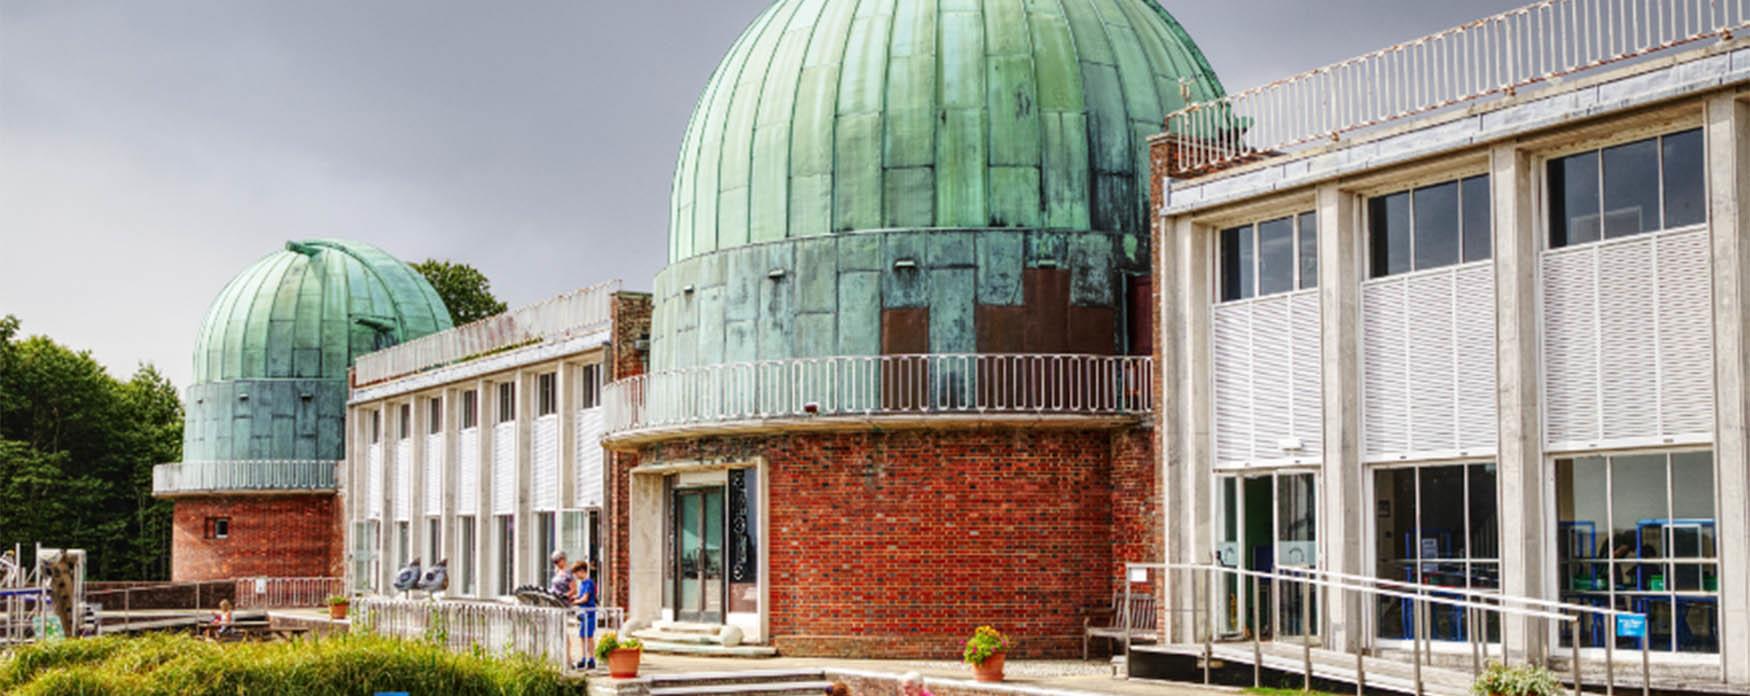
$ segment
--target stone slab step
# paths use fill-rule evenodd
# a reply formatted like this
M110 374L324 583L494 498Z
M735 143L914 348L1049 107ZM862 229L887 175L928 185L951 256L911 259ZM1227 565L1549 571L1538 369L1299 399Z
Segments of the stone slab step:
M642 636L638 636L643 643L645 652L667 654L725 657L764 658L778 656L777 650L771 646L751 645L742 645L731 647L714 644L685 643L654 640L646 640Z
M787 682L813 682L825 680L825 674L822 670L799 669L759 669L752 670L709 672L695 672L656 674L649 677L652 688L660 688L686 686L699 686L747 682L758 683Z
M723 624L699 623L668 621L656 621L653 625L654 629L672 633L683 634L687 633L716 635L723 629Z
M818 681L748 682L692 686L652 687L649 692L653 696L720 696L724 695L747 696L799 696L803 694L822 695L831 685L830 681Z
M630 635L647 642L653 642L705 645L720 645L721 641L716 633L707 634L675 632L661 629L652 628L635 631Z

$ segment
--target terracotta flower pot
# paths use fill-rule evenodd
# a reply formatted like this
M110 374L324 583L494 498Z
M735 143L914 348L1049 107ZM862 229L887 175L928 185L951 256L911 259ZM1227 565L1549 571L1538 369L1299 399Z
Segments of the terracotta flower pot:
M1000 682L1004 680L1004 670L1005 652L996 652L982 662L973 665L975 680L981 682Z
M349 603L340 603L338 604L329 604L329 610L331 619L338 620L346 619L348 614L349 607Z
M620 679L635 678L638 673L639 664L641 657L641 650L635 649L617 649L610 652L608 656L608 665L610 677Z

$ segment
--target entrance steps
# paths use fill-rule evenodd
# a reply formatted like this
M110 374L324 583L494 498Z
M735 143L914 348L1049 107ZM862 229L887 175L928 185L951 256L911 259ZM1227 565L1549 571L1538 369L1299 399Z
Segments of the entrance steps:
M631 635L643 642L645 651L656 653L707 656L756 658L777 656L777 650L769 646L741 644L741 630L729 625L659 621L649 628L633 631Z
M1417 689L1415 668L1410 661L1385 657L1367 656L1360 667L1364 675L1366 688L1371 691L1438 696L1469 696L1473 678L1469 669L1424 665L1420 670L1421 690ZM1357 680L1357 659L1352 653L1327 650L1315 647L1312 651L1312 675L1316 680L1353 686ZM1297 675L1305 674L1305 658L1302 647L1297 644L1271 642L1261 644L1258 666L1264 671ZM1234 643L1213 644L1211 670L1251 670L1255 663L1252 642ZM1133 646L1134 658L1139 664L1153 654L1193 658L1198 669L1202 670L1203 643Z
M821 670L751 670L749 671L692 673L650 676L650 696L799 696L807 695L818 696L832 685Z

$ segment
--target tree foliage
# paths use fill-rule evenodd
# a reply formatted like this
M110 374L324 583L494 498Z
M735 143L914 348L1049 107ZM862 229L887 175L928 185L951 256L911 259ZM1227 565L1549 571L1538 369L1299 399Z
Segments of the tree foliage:
M507 305L492 294L489 279L478 270L467 264L445 260L428 259L412 266L431 283L449 310L453 324L458 326L507 311Z
M75 351L43 336L19 337L20 322L13 316L0 317L0 545L39 542L52 546L83 548L88 551L90 578L110 580L164 578L168 573L171 503L151 497L152 466L180 460L183 408L174 386L151 365L143 365L126 381L115 379L85 351Z

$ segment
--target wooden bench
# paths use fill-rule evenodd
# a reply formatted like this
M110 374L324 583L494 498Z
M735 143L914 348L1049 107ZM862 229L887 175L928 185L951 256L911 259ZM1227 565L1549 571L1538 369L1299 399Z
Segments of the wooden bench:
M1132 642L1158 642L1160 637L1157 624L1156 609L1156 598L1152 592L1131 592L1130 601L1129 621L1127 626L1125 612L1120 610L1125 598L1121 589L1115 592L1110 606L1084 609L1084 627L1083 654L1084 660L1089 659L1089 642L1096 637L1109 641L1121 641L1128 635Z

